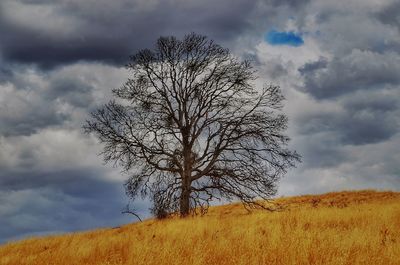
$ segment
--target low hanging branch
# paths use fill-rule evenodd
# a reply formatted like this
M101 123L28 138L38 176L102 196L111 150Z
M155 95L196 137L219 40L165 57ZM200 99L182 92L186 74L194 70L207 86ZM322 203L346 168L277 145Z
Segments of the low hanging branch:
M139 215L129 208L129 204L128 204L125 209L120 213L125 214L129 214L134 215L141 223L142 221L142 220Z
M145 49L132 56L127 67L133 75L122 87L113 90L115 99L93 113L91 118L84 127L86 132L95 134L104 145L103 153L105 162L113 162L123 168L130 176L125 185L127 195L131 198L150 196L153 202L152 212L158 215L178 211L182 217L197 209L206 210L213 198L240 199L245 205L267 208L263 203L259 203L257 199L268 199L276 193L276 185L281 176L301 158L298 154L287 149L288 137L283 134L287 126L287 117L281 112L283 99L279 87L269 85L259 89L254 86L254 82L257 78L254 70L248 61L239 61L225 49L203 36L190 33L181 40L171 37L162 37L158 39L154 50Z

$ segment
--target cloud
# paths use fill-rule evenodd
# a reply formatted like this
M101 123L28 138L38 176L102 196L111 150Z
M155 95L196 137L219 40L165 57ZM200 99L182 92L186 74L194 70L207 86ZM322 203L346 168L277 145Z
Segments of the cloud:
M335 114L319 114L315 113L315 116L309 116L304 120L299 120L303 125L300 131L301 134L310 135L322 132L330 132L336 143L344 144L359 145L380 142L388 139L397 133L399 124L399 119L394 116L394 113L390 114L384 111L376 110L366 108L355 111L344 111L341 115Z
M94 139L83 135L78 131L72 131L65 129L46 129L38 133L27 136L0 137L0 165L2 169L0 173L0 228L0 242L9 239L38 233L57 232L66 232L104 226L114 226L124 223L135 221L132 217L121 215L121 211L128 201L124 194L122 183L126 176L120 174L119 170L102 165L101 158L96 155L100 150ZM136 211L143 217L148 216L148 203L138 200L134 205Z
M274 30L270 30L267 34L265 38L268 43L272 45L283 45L296 46L294 47L300 46L304 44L304 42L301 36L300 35L293 32L281 32Z
M9 62L39 65L42 69L48 69L61 65L83 61L101 62L120 66L126 64L129 55L134 53L139 49L151 47L155 39L162 35L171 35L180 36L192 32L204 34L233 50L243 34L249 34L247 39L253 39L256 34L262 34L267 26L273 21L276 26L280 26L283 19L280 15L289 13L295 9L299 11L308 4L309 0L301 1L248 1L244 0L224 1L203 1L155 0L151 1L133 0L119 0L111 2L104 0L90 0L86 1L68 0L44 1L5 0L0 2L0 31L2 38L0 49L4 60Z
M381 20L384 23L391 26L396 27L400 32L400 3L397 1L395 1L390 4L377 12L376 13L377 18Z
M179 2L174 0L149 2L120 0L111 2L107 1L66 1L60 0L52 2L48 1L11 1L7 0L1 2L0 30L2 37L2 41L0 45L4 59L12 62L33 63L45 68L53 67L61 64L72 63L79 60L88 61L100 61L120 65L124 65L127 61L129 55L140 49L153 45L153 41L161 35L182 35L193 31L206 34L221 41L229 41L251 26L246 20L256 7L257 1L251 2L240 0L229 2L229 8L226 8L226 2L205 1L200 4L196 1Z
M91 110L109 100L112 88L120 86L127 76L125 69L99 64L88 64L78 63L46 71L29 67L15 67L12 73L0 86L0 124L0 206L0 226L8 229L0 229L0 242L29 235L71 231L103 226L113 226L123 223L135 221L132 217L120 215L121 210L127 203L122 184L126 176L120 173L119 170L104 166L99 155L100 147L95 139L84 135L81 126ZM142 218L148 215L148 203L139 201L133 205Z
M34 134L43 128L72 125L79 126L84 121L84 117L91 111L101 104L109 100L111 96L111 89L121 86L128 76L128 71L122 68L109 66L102 64L81 63L70 65L46 72L36 68L19 67L14 69L12 73L7 75L7 80L0 84L0 122L2 125L0 128L0 134L5 136L26 135Z
M333 161L331 165L324 164L323 165L304 163L295 171L291 172L281 180L279 192L281 195L298 194L298 190L301 189L303 194L306 193L326 192L342 190L370 189L391 190L400 190L400 167L398 162L400 158L398 151L398 143L400 139L400 134L397 134L387 141L377 143L353 146L333 146L328 143L333 138L318 139L314 140L314 135L306 137L310 141L310 145L299 146L299 151L303 151L308 150L307 154L311 153L311 156L307 156L307 160L315 160L320 161L317 153L313 155L315 148L312 146L320 147L322 143L328 142L327 147L323 154L327 156L333 154L328 161ZM340 156L336 157L331 150L340 149ZM318 191L315 190L318 186Z
M62 124L68 118L68 114L57 108L55 103L46 101L41 97L41 93L44 89L40 79L35 79L35 74L33 73L23 76L18 82L21 88L17 88L15 83L6 83L0 84L0 121L2 125L0 128L0 134L7 136L12 135L28 135L34 133L40 128L50 126L54 126Z
M303 155L303 164L283 178L279 187L280 194L312 193L348 189L362 189L367 188L400 190L400 169L393 161L400 161L394 149L399 148L400 109L398 67L400 35L397 29L396 14L392 16L389 23L370 15L386 11L392 6L391 1L350 1L343 3L320 1L310 1L306 9L301 9L295 19L289 19L281 25L283 32L304 32L304 44L299 47L277 46L258 44L255 57L260 66L262 79L280 84L287 99L285 111L289 116L289 134L292 138L291 147ZM285 74L275 74L274 69L286 69Z
M336 57L329 61L323 58L317 61L306 64L299 69L305 80L303 90L319 99L337 97L360 90L380 89L386 85L400 85L400 56L394 52L379 53L367 50L354 49L344 57Z
M43 187L32 189L24 189L4 191L0 191L0 200L2 203L0 207L0 213L2 217L0 220L0 243L7 239L15 239L25 237L29 235L52 233L63 233L72 231L88 229L94 227L115 226L125 223L134 221L131 217L120 214L123 207L122 191L120 186L105 183L100 186L97 182L89 192L80 194L69 194L59 190L47 187ZM137 208L142 212L146 208ZM93 182L89 184L92 186Z
M0 61L0 84L6 82L11 78L12 78L12 71L9 69L3 66L1 60Z
M299 68L299 72L304 76L308 76L309 74L319 70L322 69L326 69L328 64L328 62L327 58L323 57L320 57L317 61L309 62L305 63L304 65Z

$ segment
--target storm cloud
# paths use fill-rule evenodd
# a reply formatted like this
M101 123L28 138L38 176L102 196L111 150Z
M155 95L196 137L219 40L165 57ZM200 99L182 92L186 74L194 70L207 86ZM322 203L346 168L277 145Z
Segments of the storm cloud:
M361 51L363 50L354 49L343 57L335 58L330 61L320 60L306 64L300 70L305 79L304 90L317 98L330 98L350 93L357 90L382 89L382 86L389 85L400 85L400 58L396 52L388 52L383 54L374 52L369 50Z
M0 19L0 30L2 34L1 48L5 60L23 63L33 63L45 67L49 67L81 60L90 61L100 61L120 65L126 63L128 56L141 48L145 48L153 44L154 39L162 35L176 35L181 36L189 31L206 33L212 37L229 41L250 27L248 20L257 5L257 1L236 0L229 3L229 9L224 1L208 1L200 3L196 1L132 1L128 0L114 1L60 1L2 1L2 15Z

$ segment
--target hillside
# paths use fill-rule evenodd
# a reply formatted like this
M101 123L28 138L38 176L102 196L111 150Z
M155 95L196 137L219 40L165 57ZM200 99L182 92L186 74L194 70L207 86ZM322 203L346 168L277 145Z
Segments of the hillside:
M7 244L0 246L0 265L9 265L83 264L87 265L142 264L386 264L400 264L400 193L367 191L330 193L321 195L309 195L277 199L276 203L284 206L284 210L277 212L269 212L258 210L249 213L239 203L210 208L209 213L201 217L190 217L185 219L173 218L159 221L149 220L116 228L105 229L39 238L33 238Z

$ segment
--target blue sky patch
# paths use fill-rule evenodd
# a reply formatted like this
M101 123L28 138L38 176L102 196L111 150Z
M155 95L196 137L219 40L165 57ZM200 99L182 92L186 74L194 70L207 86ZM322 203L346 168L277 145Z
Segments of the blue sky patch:
M304 44L304 42L301 36L300 35L293 32L280 32L275 30L271 30L266 34L265 39L269 44L274 45L286 45L298 47Z

